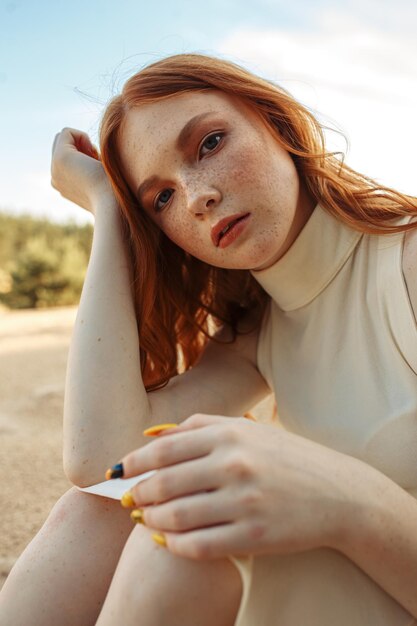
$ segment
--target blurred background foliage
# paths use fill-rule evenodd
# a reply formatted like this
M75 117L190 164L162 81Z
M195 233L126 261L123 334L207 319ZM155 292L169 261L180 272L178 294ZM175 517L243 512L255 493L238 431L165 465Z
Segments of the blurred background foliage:
M43 308L78 304L80 298L92 244L93 226L89 224L79 225L73 222L60 224L44 219L35 218L28 215L12 215L0 211L0 304L10 309Z

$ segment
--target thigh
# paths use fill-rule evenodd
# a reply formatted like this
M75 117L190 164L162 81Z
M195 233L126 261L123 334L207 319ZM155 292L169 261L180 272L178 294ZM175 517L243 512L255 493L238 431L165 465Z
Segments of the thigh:
M199 561L177 556L171 553L165 548L155 544L151 537L151 530L138 524L132 532L124 548L96 626L112 626L116 623L126 626L178 626L233 626L238 612L242 591L241 579L236 567L227 559Z
M23 624L46 626L58 624L62 626L92 626L97 618L125 543L132 529L132 524L128 512L122 508L119 501L84 493L74 487L64 494L54 507L42 528L26 548L11 571L0 594L0 622L12 626ZM19 602L24 589L24 602Z

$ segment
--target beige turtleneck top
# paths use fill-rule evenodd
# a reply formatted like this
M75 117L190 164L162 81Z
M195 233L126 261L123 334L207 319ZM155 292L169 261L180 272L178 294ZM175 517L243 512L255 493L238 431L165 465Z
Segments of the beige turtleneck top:
M288 430L332 448L361 459L384 473L412 495L417 498L417 326L402 270L403 233L391 235L368 235L353 230L317 205L298 237L283 257L267 269L250 272L271 297L266 310L259 336L257 354L258 368L275 393L280 424ZM243 594L235 626L399 626L410 626L417 621L347 557L332 549L318 549L297 554L256 556L244 558L230 557L240 572L243 584ZM407 223L410 218L400 218L396 223Z

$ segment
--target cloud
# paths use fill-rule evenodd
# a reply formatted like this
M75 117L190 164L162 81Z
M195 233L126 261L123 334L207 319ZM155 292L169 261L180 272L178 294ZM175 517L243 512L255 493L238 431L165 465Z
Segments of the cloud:
M328 3L322 10L317 12L318 18L317 23L335 28L339 31L350 25L356 28L371 28L381 33L392 33L398 35L402 38L415 39L415 26L417 22L417 4L412 0L398 0L394 3L390 0L348 0L336 7L333 2Z
M275 76L276 80L288 78L310 82L317 86L331 87L335 89L343 88L354 94L365 95L370 97L391 99L396 91L401 101L417 104L417 87L415 79L417 75L417 38L394 32L387 33L372 27L357 23L356 19L350 18L334 11L322 15L320 26L313 31L269 29L256 30L246 29L233 32L217 46L220 52L234 56L242 56L252 65L260 65L267 74ZM403 91L404 86L411 87L411 92Z
M322 123L341 129L350 141L347 162L360 171L402 191L417 195L414 146L417 142L417 130L415 122L415 108L417 104L417 38L408 24L402 31L394 13L402 8L392 8L380 17L385 4L367 1L362 4L352 1L347 4L350 9L323 8L317 13L309 31L300 27L292 30L276 28L236 30L215 46L220 53L260 75L281 85L312 110ZM346 151L346 146L341 139L328 133L329 148ZM417 7L409 6L407 16L415 26L417 22Z

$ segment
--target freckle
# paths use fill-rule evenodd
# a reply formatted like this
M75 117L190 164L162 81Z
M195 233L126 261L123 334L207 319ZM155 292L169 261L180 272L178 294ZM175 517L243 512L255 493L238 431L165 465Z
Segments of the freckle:
M101 341L101 337L100 338L99 336L98 341Z

